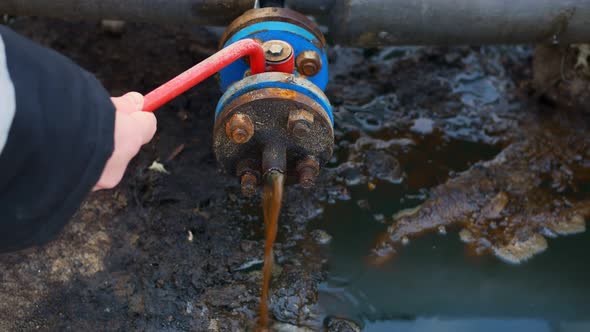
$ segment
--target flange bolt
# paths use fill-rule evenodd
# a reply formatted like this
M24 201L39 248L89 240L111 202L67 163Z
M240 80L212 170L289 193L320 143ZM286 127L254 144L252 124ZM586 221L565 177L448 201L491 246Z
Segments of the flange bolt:
M254 127L251 120L248 116L244 114L236 113L228 120L225 126L226 134L229 139L235 143L240 144L246 143L250 140L254 133Z
M289 113L288 127L294 137L302 139L308 136L311 131L314 120L313 114L305 110L294 110Z
M293 50L290 44L281 40L270 40L263 43L262 46L265 53L265 57L268 63L280 63L285 61L292 56Z
M243 196L247 197L251 197L255 195L257 191L258 181L258 177L252 172L245 172L241 177L240 181L241 183L241 191Z
M297 70L298 70L300 74L307 76L314 76L319 73L322 67L322 62L320 57L318 53L314 51L308 51L310 50L301 52L299 56L297 56L296 61Z
M296 167L296 171L298 172L299 176L299 182L301 186L305 189L310 189L315 185L316 179L319 174L320 168L318 161L311 157L308 157L298 163Z

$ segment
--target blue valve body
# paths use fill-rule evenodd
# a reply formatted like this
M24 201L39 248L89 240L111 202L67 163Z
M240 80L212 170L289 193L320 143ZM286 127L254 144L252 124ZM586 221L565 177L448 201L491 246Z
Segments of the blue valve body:
M266 21L250 25L237 32L225 43L224 47L232 44L241 39L254 38L264 41L273 40L281 40L287 42L293 47L295 59L304 51L314 51L319 54L322 62L321 70L315 76L301 76L295 68L294 75L304 78L323 91L328 83L328 60L325 47L318 47L323 44L314 34L301 27L291 23L278 21ZM220 71L220 84L224 94L217 105L216 116L220 114L225 106L232 100L250 91L267 88L280 88L292 90L303 94L311 98L322 106L330 119L333 127L334 123L331 105L326 98L307 86L293 82L266 81L254 80L252 84L235 89L231 88L233 84L243 79L249 67L243 60L239 60Z

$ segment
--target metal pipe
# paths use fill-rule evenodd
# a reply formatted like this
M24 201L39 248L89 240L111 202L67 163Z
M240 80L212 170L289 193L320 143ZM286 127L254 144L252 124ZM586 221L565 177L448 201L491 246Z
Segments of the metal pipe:
M389 45L427 45L521 43L540 43L544 42L575 43L590 41L590 0L406 0L349 0L347 1L333 1L328 11L331 20L330 29L331 38L338 43L363 47ZM302 4L310 2L306 0Z
M24 16L44 16L75 19L115 19L140 22L146 22L164 24L170 23L175 24L212 25L227 25L245 11L254 7L255 0L0 0L0 13Z
M281 143L277 142L266 145L263 149L262 154L262 166L263 176L266 177L266 174L272 171L277 171L281 173L285 173L287 169L286 149Z
M329 17L329 37L337 43L344 45L368 47L390 45L428 45L559 42L566 43L590 42L590 0L372 0L286 0L285 5L303 13ZM19 15L30 15L93 19L118 19L158 23L182 23L206 25L225 25L248 9L254 8L255 0L55 0L0 0L0 13Z
M245 56L250 56L251 73L254 75L264 72L266 63L263 47L256 41L252 39L243 39L232 44L223 49L165 83L146 95L144 103L143 111L148 112L152 112L166 103L219 71L235 61Z
M327 16L330 10L334 3L339 1L333 0L285 0L285 6L294 10L310 15L323 16Z

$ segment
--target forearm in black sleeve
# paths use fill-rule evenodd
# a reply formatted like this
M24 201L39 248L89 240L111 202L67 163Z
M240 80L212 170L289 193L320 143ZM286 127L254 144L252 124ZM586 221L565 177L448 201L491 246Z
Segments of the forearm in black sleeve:
M0 253L46 243L57 235L98 180L106 163L112 152L114 143L114 107L107 93L96 78L56 52L42 47L20 36L4 26L0 26Z

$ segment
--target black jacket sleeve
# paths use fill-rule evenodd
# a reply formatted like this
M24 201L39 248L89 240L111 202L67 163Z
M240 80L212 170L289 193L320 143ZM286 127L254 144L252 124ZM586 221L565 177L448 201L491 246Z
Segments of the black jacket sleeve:
M31 246L44 244L55 237L75 212L82 201L98 180L114 146L114 107L107 92L94 76L82 69L66 58L53 51L42 47L18 35L6 27L0 25L0 40L4 45L6 66L14 91L0 91L0 98L13 92L15 102L14 115L10 124L4 147L0 146L0 252L12 251ZM0 108L0 114L7 111Z

